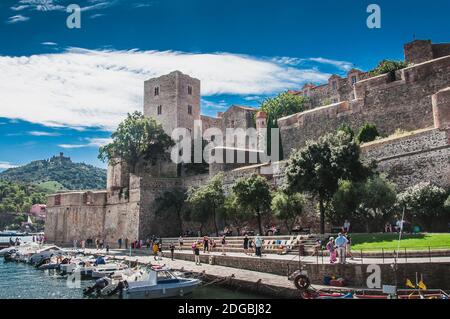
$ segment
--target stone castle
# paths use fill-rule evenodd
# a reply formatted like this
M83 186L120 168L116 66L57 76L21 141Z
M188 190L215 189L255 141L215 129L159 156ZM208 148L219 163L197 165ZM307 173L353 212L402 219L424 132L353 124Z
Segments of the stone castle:
M309 140L335 130L344 123L356 130L367 122L375 123L380 134L388 137L361 145L363 161L377 161L379 169L395 182L399 190L423 181L429 181L446 188L450 187L450 44L434 44L428 40L417 40L404 45L405 61L410 66L397 71L373 77L368 73L353 69L344 77L333 75L325 85L306 84L301 90L288 92L309 97L306 111L278 119L284 155L287 159L293 149L301 147ZM102 238L107 242L116 243L118 238L141 239L153 234L160 236L177 236L179 231L173 228L173 221L155 216L155 200L167 191L201 185L221 170L225 173L225 188L229 187L237 178L250 175L255 173L266 177L275 187L281 183L285 161L267 163L230 165L211 164L207 172L200 174L188 174L173 163L161 162L149 167L141 167L132 175L124 162L108 166L107 189L102 191L83 191L49 195L45 231L49 241L66 244L74 239ZM168 134L176 127L185 127L190 131L194 130L194 120L201 121L203 130L213 127L224 128L248 128L256 126L259 131L267 126L265 114L250 107L234 105L216 117L200 115L200 81L180 72L176 71L144 82L144 114L157 120Z

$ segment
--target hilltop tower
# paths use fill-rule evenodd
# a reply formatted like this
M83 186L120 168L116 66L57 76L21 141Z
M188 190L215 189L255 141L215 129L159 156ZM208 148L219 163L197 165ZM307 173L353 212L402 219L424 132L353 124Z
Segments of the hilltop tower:
M152 78L144 82L144 114L145 116L154 118L157 122L161 123L166 133L171 136L173 129L179 127L186 128L192 132L194 127L194 120L200 120L200 80L193 78L179 71L175 71L157 78Z

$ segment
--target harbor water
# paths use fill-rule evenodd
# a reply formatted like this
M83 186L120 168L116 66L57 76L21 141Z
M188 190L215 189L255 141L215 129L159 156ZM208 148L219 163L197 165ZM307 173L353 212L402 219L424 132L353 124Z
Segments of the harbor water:
M77 287L65 278L58 275L51 271L45 271L39 270L28 264L12 262L5 262L0 256L0 299L79 299L84 298L82 289L93 284L93 280L82 280L79 287ZM260 299L264 297L258 295L235 291L215 286L208 286L206 287L198 287L193 294L183 298L200 299L225 299L229 298L238 299Z

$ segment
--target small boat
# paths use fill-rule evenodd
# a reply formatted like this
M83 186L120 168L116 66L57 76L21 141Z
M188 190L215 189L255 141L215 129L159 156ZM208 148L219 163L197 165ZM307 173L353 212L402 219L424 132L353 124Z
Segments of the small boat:
M32 265L36 265L41 263L42 261L50 258L54 256L62 255L64 252L62 249L57 246L51 245L53 246L48 246L38 250L33 254L29 257L29 261Z
M97 266L92 269L91 276L93 278L102 278L106 276L109 276L116 272L126 269L128 266L124 264L120 263L107 263L109 264L99 265Z
M119 290L119 297L126 299L148 299L165 298L185 296L193 292L194 289L200 284L200 280L193 278L186 278L178 277L165 266L153 266L145 275L140 278L140 280L132 281L125 280Z

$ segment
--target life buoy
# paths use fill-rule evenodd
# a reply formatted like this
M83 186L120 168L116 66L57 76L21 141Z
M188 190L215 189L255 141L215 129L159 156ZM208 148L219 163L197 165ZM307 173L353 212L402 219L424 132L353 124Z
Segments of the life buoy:
M310 280L309 280L308 276L302 274L298 274L294 279L294 283L297 289L301 290L305 290L309 288L310 284Z

